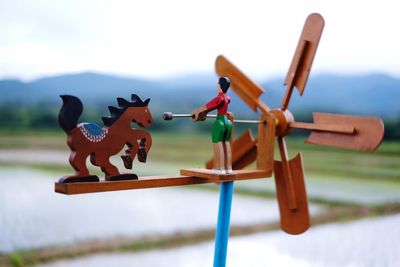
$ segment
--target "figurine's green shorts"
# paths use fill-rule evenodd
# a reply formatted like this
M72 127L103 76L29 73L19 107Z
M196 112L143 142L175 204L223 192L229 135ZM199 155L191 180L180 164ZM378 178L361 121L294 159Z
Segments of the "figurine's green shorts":
M217 115L216 121L213 125L212 130L212 143L225 142L230 140L230 138L232 130L232 125L231 121L227 119L228 118L224 115Z

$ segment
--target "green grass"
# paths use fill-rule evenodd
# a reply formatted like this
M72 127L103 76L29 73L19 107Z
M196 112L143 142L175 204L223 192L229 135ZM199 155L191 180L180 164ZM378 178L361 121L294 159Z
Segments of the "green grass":
M288 138L288 146L292 156L301 151L303 155L305 168L308 173L320 175L332 175L340 177L347 177L356 178L393 179L400 180L400 142L384 142L378 150L373 153L365 153L338 149L306 144L304 144L300 138Z
M14 252L10 254L9 259L10 257L10 261L12 265L12 266L19 267L24 266L24 262L23 257L20 253L16 252Z
M287 137L289 153L292 157L301 152L303 156L305 169L308 174L323 176L332 176L365 179L389 179L400 180L400 142L384 142L376 152L372 153L364 153L323 147L314 145L304 144L305 138L299 137ZM148 156L149 161L156 165L151 171L146 171L146 164L135 164L139 169L147 174L159 174L158 170L166 170L170 171L184 167L193 167L204 166L204 162L210 159L212 152L212 146L208 134L185 131L186 132L168 133L153 133L153 146ZM46 132L14 133L0 132L0 150L19 150L23 149L46 150L68 150L66 143L66 135L61 132ZM44 163L42 164L36 164L36 167L52 171L65 170L64 166L54 166ZM276 154L275 158L280 159L276 149ZM64 163L68 167L68 160Z
M0 149L68 149L66 142L66 137L65 133L61 132L49 132L45 131L33 132L6 132L2 131L0 134Z

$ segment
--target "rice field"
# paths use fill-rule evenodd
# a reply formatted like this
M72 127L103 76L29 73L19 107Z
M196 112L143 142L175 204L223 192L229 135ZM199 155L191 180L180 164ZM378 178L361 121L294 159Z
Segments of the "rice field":
M46 262L53 266L91 266L122 265L126 262L147 262L147 255L161 255L158 266L165 266L161 259L176 255L183 260L181 266L207 266L208 262L201 264L186 264L187 259L195 259L191 251L200 250L198 255L212 255L209 251L212 244L218 197L218 186L211 185L119 192L78 196L64 196L53 193L53 184L60 176L73 172L68 162L69 153L65 134L52 132L8 133L2 132L0 138L0 223L3 233L0 237L0 266L20 266ZM304 144L304 137L287 138L290 155L301 152L304 158L307 188L315 223L328 223L325 230L309 230L318 241L325 235L332 236L336 233L355 246L361 246L363 238L362 233L352 229L368 224L363 221L351 221L350 234L337 228L333 223L361 217L349 212L339 212L350 207L358 211L369 210L362 217L398 213L400 209L385 208L400 204L400 142L386 142L374 153L359 153ZM232 252L239 253L242 242L250 245L255 241L255 251L263 250L260 240L271 245L278 262L300 262L296 250L290 255L282 255L282 246L293 246L289 235L279 241L280 246L276 247L276 239L270 237L283 234L279 232L263 233L277 228L278 212L274 195L274 178L239 182L235 183L234 214L232 218L233 234L242 236L233 239ZM181 168L202 167L211 156L212 148L208 135L186 131L179 135L171 133L153 133L153 146L148 156L148 164L134 162L134 170L138 175L177 174ZM88 254L81 259L50 262L67 255L48 252L60 246L67 246L69 251L77 251L88 242L95 247L108 243L101 250L103 254L95 257L86 252L69 255L74 257ZM342 257L348 257L344 252L340 252L339 259L328 264L328 259L323 258L323 266L375 266L376 257L385 256L377 252L367 256L368 261L343 261ZM380 229L373 237L382 242L387 239L384 225L391 227L387 219L379 221ZM317 258L304 257L304 266L320 265ZM134 254L109 254L110 251L125 249ZM122 161L116 156L112 160L122 171ZM177 240L182 249L174 249L174 242L164 245L169 240ZM387 266L394 266L393 262L399 259L391 255ZM98 169L91 167L94 174L103 175ZM398 245L387 249L391 252L399 250ZM312 242L308 241L306 249L312 251ZM161 248L171 250L171 254L157 249ZM360 254L364 255L366 250L358 247ZM200 242L210 242L205 245L195 245ZM110 240L114 240L118 245L113 246ZM335 213L327 219L320 218ZM259 237L251 236L254 231ZM254 264L250 266L266 266Z

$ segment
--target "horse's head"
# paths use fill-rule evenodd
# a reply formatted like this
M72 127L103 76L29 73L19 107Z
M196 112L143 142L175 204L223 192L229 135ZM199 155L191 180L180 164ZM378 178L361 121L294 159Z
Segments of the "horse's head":
M128 101L122 98L117 99L118 103L121 108L126 108L125 112L127 117L133 122L137 123L140 126L145 128L149 127L153 120L148 104L150 100L149 98L144 101L142 101L138 95L132 93L131 98L131 102Z
M150 110L148 106L150 99L143 101L136 94L132 94L131 101L127 101L126 99L122 98L117 98L119 108L109 106L109 110L111 114L111 117L102 117L103 121L106 126L111 126L115 122L121 118L124 121L128 121L137 123L140 126L145 128L149 127L152 122L153 124L153 119Z
M125 112L128 112L128 116L130 114L132 114L132 122L134 122L138 124L140 126L146 128L150 126L153 122L153 120L152 115L148 106L147 105L149 103L150 99L148 99L143 102L147 104L145 106L141 107L131 107Z

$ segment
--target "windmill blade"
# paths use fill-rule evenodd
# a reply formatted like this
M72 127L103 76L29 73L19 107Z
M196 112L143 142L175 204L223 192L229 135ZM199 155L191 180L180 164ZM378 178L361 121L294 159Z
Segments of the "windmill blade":
M232 166L233 170L239 170L243 169L253 163L257 158L257 148L255 144L248 153L247 153L243 156L233 162L232 161Z
M257 157L257 140L254 138L250 129L249 129L234 141L232 151L232 166L234 170L242 169L253 163Z
M284 137L280 136L278 138L278 142L281 159L282 170L283 178L285 185L287 198L286 198L288 205L290 209L295 209L297 208L296 203L296 198L294 186L293 181L293 177L289 162L287 149L286 144Z
M313 61L324 26L324 19L319 13L314 13L309 15L306 21L294 55L286 77L284 83L287 87L282 103L281 110L287 110L294 86L299 90L300 95L302 96L306 85Z
M258 85L249 78L227 59L223 56L219 55L216 59L215 65L217 74L220 76L227 76L231 81L231 87L234 92L256 113L258 108L264 112L268 112L270 110L263 102L259 100L259 96L264 93L264 89Z
M384 126L382 120L378 117L368 117L348 115L343 115L324 113L313 113L314 121L316 125L325 125L333 127L341 127L354 128L353 133L349 134L329 131L317 130L313 130L305 143L323 145L332 147L341 148L359 151L364 151L371 152L376 150L382 142L384 134Z
M294 158L287 162L293 176L293 183L295 195L296 206L295 210L291 208L288 201L288 187L287 178L284 170L285 166L284 162L276 161L274 163L274 172L277 196L280 213L281 229L290 234L300 234L306 231L310 226L310 221L307 197L305 184L302 157L300 153Z
M308 229L310 225L307 196L304 179L304 171L301 153L291 160L288 159L288 154L285 141L283 137L278 137L278 144L281 157L281 161L274 161L274 173L277 193L277 197L280 211L281 221L281 228L286 232L292 234L298 234L302 233Z
M319 123L315 123L295 122L289 122L288 125L289 128L319 131L336 133L347 134L353 134L355 133L355 129L353 126L349 125L339 125L335 124Z

